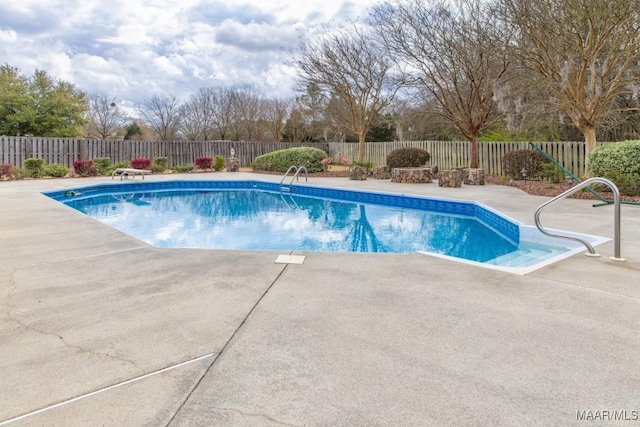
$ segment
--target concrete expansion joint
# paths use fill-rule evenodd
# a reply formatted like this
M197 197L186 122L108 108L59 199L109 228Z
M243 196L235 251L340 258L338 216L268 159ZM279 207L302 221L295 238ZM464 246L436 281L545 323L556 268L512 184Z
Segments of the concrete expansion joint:
M300 427L296 424L292 424L277 420L270 416L266 414L258 413L247 413L235 408L218 407L214 407L210 409L225 412L234 412L239 414L245 417L258 418L262 418L267 420L273 423L280 425L295 427Z
M573 288L580 289L586 292L590 292L602 294L627 299L631 299L640 301L640 297L633 295L610 291L601 289L597 289L592 287L579 285L577 284L561 280L553 279L546 279L558 284Z
M34 267L42 266L61 263L75 260L79 260L95 258L116 254L131 252L137 251L143 249L149 249L150 245L136 247L104 252L91 254L82 256L78 256L61 259L54 260L31 264L20 267L20 269L26 269Z
M182 410L187 402L190 400L193 394L198 388L204 379L216 364L218 360L222 357L226 350L261 302L275 285L286 270L289 264L283 264L282 268L275 278L255 302L251 308L235 330L228 339L215 357L196 381L191 389L186 395L184 399L178 407L171 418L166 425L167 427L171 425ZM277 422L274 419L273 422ZM281 423L279 423L285 425L287 424ZM266 415L264 417L268 418Z

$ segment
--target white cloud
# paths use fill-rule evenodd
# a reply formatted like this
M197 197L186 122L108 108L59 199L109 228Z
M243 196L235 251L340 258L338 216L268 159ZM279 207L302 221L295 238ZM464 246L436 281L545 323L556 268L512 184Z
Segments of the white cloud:
M156 91L185 98L200 87L248 83L254 84L270 97L292 94L295 71L291 66L291 51L295 49L301 37L333 27L361 15L371 4L370 0L269 0L248 0L241 2L225 0L112 0L23 0L0 4L0 62L19 67L24 74L31 75L36 68L44 70L55 77L69 81L88 93L105 93L132 104L140 103Z

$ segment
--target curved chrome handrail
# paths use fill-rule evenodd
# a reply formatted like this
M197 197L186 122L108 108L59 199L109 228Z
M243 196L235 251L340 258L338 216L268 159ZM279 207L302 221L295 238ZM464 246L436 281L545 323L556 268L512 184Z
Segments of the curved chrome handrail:
M296 175L298 170L298 167L295 165L291 165L285 173L280 182L280 185L281 187L285 179L292 170L296 170ZM295 174L294 175L295 177Z
M626 261L620 255L620 220L621 214L620 205L620 194L616 185L611 181L605 178L597 177L589 178L541 205L536 211L534 216L535 224L539 231L548 236L567 239L577 241L583 244L590 252L586 255L595 256L599 256L591 244L582 239L570 236L555 234L551 233L544 229L540 223L540 214L542 210L551 205L586 187L595 182L598 182L606 185L612 190L614 197L614 256L609 258L616 261Z
M308 179L307 170L305 166L299 166L296 171L291 181L290 182L290 186L295 178L298 183L299 178L298 176L301 170L304 170L305 176L305 182L308 182Z

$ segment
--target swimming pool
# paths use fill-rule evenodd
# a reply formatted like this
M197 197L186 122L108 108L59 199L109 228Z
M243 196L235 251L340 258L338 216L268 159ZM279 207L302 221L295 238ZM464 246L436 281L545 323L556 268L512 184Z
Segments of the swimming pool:
M548 238L522 226L515 221L478 203L392 194L336 189L304 185L296 185L283 191L278 184L259 181L166 181L162 182L106 184L45 193L46 195L132 236L157 247L205 248L222 249L304 251L424 253L519 273L525 273L544 264L572 254L581 247L562 240Z

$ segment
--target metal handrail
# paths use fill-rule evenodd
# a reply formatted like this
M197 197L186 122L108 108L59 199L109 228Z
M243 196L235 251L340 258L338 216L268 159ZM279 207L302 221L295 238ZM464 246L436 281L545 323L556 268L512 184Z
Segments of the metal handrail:
M291 181L290 182L290 186L295 178L297 183L299 181L299 177L298 176L301 170L304 170L305 176L305 182L308 182L308 177L307 170L305 166L299 166L296 171Z
M282 191L283 183L284 181L289 174L292 170L296 170L291 180L288 185L289 190L290 192L292 188L292 184L294 180L299 181L299 173L304 170L305 176L305 182L308 182L308 177L307 170L305 166L301 166L291 165L285 173L280 182L280 188Z
M293 166L290 166L283 176L280 182L280 186L282 187L282 185L285 179L292 170L296 170L296 174L298 171L298 167L295 165L291 165Z
M620 194L616 185L611 181L605 178L597 177L586 179L580 183L541 205L535 213L534 218L536 227L544 234L548 236L567 239L580 242L588 249L589 253L585 255L594 256L599 256L591 244L582 239L575 237L556 234L551 233L544 229L540 223L540 215L542 210L551 205L590 185L595 182L598 182L606 185L612 190L614 197L614 256L609 258L616 261L626 261L620 255L620 220L621 216L620 201Z

